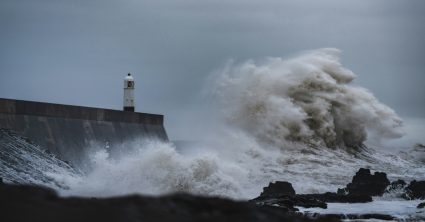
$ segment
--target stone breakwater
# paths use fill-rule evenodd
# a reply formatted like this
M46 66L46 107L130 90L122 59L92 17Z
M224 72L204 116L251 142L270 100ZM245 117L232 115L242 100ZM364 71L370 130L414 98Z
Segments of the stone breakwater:
M27 101L4 99L0 98L0 128L12 130L27 138L56 155L61 159L78 166L83 165L87 157L87 150L89 147L96 146L108 147L112 153L120 151L123 142L139 138L147 138L168 141L167 135L163 125L164 119L162 115L132 112L127 112L115 110L56 104Z

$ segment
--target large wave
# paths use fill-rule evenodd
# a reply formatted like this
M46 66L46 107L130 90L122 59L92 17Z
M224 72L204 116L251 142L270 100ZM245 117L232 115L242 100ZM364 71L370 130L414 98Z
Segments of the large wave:
M203 195L214 195L245 199L252 198L259 195L263 187L272 181L281 180L291 182L298 193L310 193L332 191L347 184L359 167L364 167L387 172L391 180L399 179L424 179L425 169L415 162L398 155L387 154L370 149L332 149L336 147L359 147L371 132L383 138L392 138L402 135L401 128L402 122L392 109L382 104L366 89L350 85L356 76L342 66L338 56L340 52L335 49L321 49L306 53L293 59L269 58L262 62L249 61L241 64L230 64L215 75L212 88L218 99L223 116L213 121L224 123L204 126L213 128L206 131L208 141L200 142L190 146L177 147L171 143L149 140L142 138L124 143L118 148L122 151L119 156L111 156L105 147L90 147L90 150L98 150L89 156L91 169L82 176L62 172L49 174L57 184L65 184L69 189L60 189L62 195L111 196L135 193L157 195L175 192L186 192Z
M366 167L387 172L391 178L411 178L423 174L423 169L417 168L415 164L400 157L376 152L371 149L329 149L337 147L360 147L367 137L368 133L374 133L381 138L392 138L401 136L402 121L393 110L379 102L370 92L363 88L350 85L356 76L342 66L339 60L339 49L319 49L288 60L280 58L269 58L260 63L251 61L236 65L230 64L215 74L212 88L219 101L222 116L214 121L226 120L221 124L215 124L212 130L208 130L208 143L197 143L193 149L183 146L184 154L177 152L174 144L139 140L125 146L133 148L132 152L117 159L111 158L102 149L93 158L93 171L80 181L70 181L72 189L64 194L92 195L99 196L132 193L159 194L174 192L187 192L204 195L217 195L235 198L253 198L261 192L262 187L275 180L284 180L292 182L297 192L303 193L333 191L349 182L352 176L359 167Z
M391 108L381 103L366 89L350 85L357 75L343 67L339 58L340 50L331 48L326 48L308 52L298 57L287 60L280 58L268 58L262 62L249 61L238 65L230 63L223 71L219 72L215 86L215 92L219 96L225 116L230 123L243 129L261 140L283 145L290 141L302 142L310 145L332 147L359 147L367 138L368 132L372 133L381 138L394 138L402 136L402 121Z

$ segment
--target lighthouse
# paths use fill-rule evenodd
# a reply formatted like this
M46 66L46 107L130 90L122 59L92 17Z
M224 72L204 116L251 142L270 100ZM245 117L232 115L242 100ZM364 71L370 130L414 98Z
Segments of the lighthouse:
M125 111L129 111L133 112L135 111L134 100L134 79L130 73L128 73L128 74L124 79L124 91L123 110Z

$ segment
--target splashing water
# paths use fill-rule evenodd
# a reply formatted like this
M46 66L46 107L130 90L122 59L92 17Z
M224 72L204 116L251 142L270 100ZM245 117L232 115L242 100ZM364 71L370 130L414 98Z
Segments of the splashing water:
M131 147L138 147L128 154L117 159L109 158L108 153L103 150L99 150L92 158L93 170L85 177L71 180L66 183L71 185L72 190L65 190L64 194L80 195L87 196L106 196L127 194L132 193L155 194L161 194L173 192L189 192L203 194L229 196L238 196L238 190L234 177L229 176L233 168L225 165L219 166L219 162L214 155L205 154L197 157L188 157L178 154L172 144L156 141L140 141L131 143Z
M289 140L317 146L336 147L360 147L366 139L368 130L383 138L396 138L404 135L401 129L402 121L393 110L379 102L370 92L363 88L349 85L355 78L355 74L343 67L339 60L340 51L336 49L320 49L289 60L284 60L280 58L268 58L265 62L258 64L252 61L247 62L236 66L231 64L219 74L215 90L221 100L225 116L228 121L264 141L271 142L282 147L286 147Z
M79 178L82 174L74 169L67 163L59 159L41 148L27 139L12 131L4 129L0 129L0 177L4 182L18 184L33 184L51 187L57 189L65 189L70 187L60 178L63 174L67 179L72 178Z
M339 51L335 49L320 49L289 60L278 58L270 58L260 64L252 61L237 65L229 65L216 75L213 93L217 96L224 119L222 124L209 131L207 142L197 144L193 150L183 146L176 148L172 143L144 140L129 141L121 146L127 147L128 153L115 157L109 155L106 149L100 148L91 157L91 170L80 176L62 174L51 174L54 179L67 185L69 189L59 189L62 195L103 196L111 196L135 193L158 195L173 192L187 192L203 195L215 195L241 199L253 198L259 195L263 187L272 181L283 180L291 182L298 193L311 193L333 191L346 185L360 166L387 172L391 180L400 178L408 180L425 178L425 169L418 163L410 159L366 148L362 145L370 132L384 138L394 138L402 135L402 122L392 109L378 102L371 93L365 89L349 85L355 77L353 73L343 67L339 61Z
M63 191L63 195L102 196L112 196L133 193L151 194L155 195L176 192L188 192L200 195L222 196L238 199L247 199L256 197L269 182L279 180L290 181L298 193L311 193L335 191L348 183L360 166L387 172L391 180L402 178L408 180L424 178L425 169L417 167L416 163L394 155L380 153L372 150L351 154L343 150L337 150L325 148L317 148L295 145L287 150L273 149L269 146L268 150L243 133L227 132L218 142L197 147L203 152L182 155L177 152L173 144L154 141L140 141L132 143L132 147L137 147L135 151L118 159L111 158L104 150L98 151L92 158L93 170L84 177L78 178L72 177L67 183L72 189ZM222 144L226 144L226 149L218 149Z
M136 148L132 154L119 160L109 159L103 154L94 158L95 166L93 171L69 192L85 195L111 195L136 192L137 193L160 194L178 191L183 191L206 195L218 195L236 198L249 198L257 196L270 181L285 180L292 182L298 192L313 192L334 191L348 183L358 167L366 167L387 172L391 178L409 178L423 175L424 170L399 157L381 153L362 148L368 132L372 132L383 138L392 138L402 136L401 120L392 109L382 104L369 92L362 88L349 85L355 77L353 73L343 67L339 61L339 49L319 49L290 60L278 58L270 58L261 64L250 61L239 65L229 65L215 76L214 92L219 100L226 122L209 136L210 142L199 145L194 152L187 152L183 155L178 153L173 145L155 142L137 142L130 145ZM337 147L355 147L357 150L333 149Z

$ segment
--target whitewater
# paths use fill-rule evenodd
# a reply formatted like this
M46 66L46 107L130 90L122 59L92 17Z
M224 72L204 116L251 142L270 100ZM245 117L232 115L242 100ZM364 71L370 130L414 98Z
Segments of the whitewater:
M34 155L31 149L43 149L34 145L22 144L23 148L30 146L30 150L14 146L7 146L13 155L2 152L0 176L7 182L38 184L55 188L62 196L77 196L100 197L134 194L160 195L175 192L187 192L200 195L229 197L235 199L248 199L256 197L269 182L280 180L292 183L297 193L315 193L332 191L345 186L360 167L386 172L390 180L401 179L407 180L425 180L425 169L422 158L424 151L416 147L416 155L409 155L409 149L402 153L389 151L383 147L365 145L368 139L373 138L385 141L404 136L403 121L394 110L378 101L369 90L353 84L356 75L341 64L339 49L327 48L305 52L293 58L266 58L260 61L248 61L240 63L229 62L226 66L212 74L208 80L208 98L212 98L213 110L211 128L201 138L189 138L198 141L190 146L178 145L173 143L140 138L120 145L127 151L111 157L108 147L90 147L88 168L71 167L49 154ZM17 167L10 163L11 158L16 162L23 158L34 167ZM19 136L4 134L2 142L6 138L25 143Z

